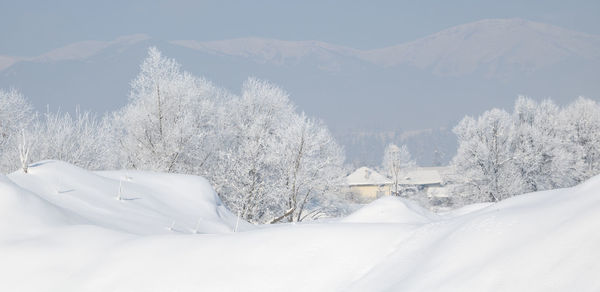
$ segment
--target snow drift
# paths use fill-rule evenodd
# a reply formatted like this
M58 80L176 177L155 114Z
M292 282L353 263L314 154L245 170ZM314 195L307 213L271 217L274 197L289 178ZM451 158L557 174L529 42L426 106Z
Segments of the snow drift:
M344 219L310 224L282 224L257 228L242 223L244 232L232 233L236 218L222 206L218 198L204 179L192 176L130 171L90 172L56 160L33 164L29 174L15 173L0 177L0 268L2 290L13 291L354 291L599 291L600 266L600 177L596 177L577 187L522 195L489 206L479 205L439 215L432 214L410 202L395 198L386 198L376 201ZM118 200L119 184L122 197Z
M236 222L236 217L225 208L208 182L203 178L196 176L133 171L91 172L60 161L42 161L31 166L28 173L16 172L8 176L17 186L30 192L29 197L43 200L49 205L72 214L69 218L74 224L89 224L124 232L143 235L167 233L174 231L182 233L212 233L232 231Z

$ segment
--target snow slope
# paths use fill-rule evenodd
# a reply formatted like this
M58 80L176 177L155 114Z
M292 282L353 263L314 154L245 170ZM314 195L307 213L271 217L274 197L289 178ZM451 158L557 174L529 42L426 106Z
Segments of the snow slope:
M351 287L350 291L561 291L600 291L600 253L597 248L600 243L600 177L595 177L589 181L573 188L527 194L509 199L479 210L425 225L415 230L409 238L399 244L391 254Z
M17 172L0 178L0 290L11 291L439 291L599 291L600 266L600 176L574 188L528 194L491 205L478 205L439 215L431 214L411 202L396 198L383 198L340 220L308 224L283 224L258 228L242 223L243 232L231 233L236 218L225 209L204 179L192 176L127 171L91 172L58 161L47 161L32 165L29 175ZM116 200L121 180L124 200Z

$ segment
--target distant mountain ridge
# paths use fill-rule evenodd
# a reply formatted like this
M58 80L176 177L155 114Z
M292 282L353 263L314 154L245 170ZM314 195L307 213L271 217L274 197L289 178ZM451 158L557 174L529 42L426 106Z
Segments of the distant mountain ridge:
M323 63L335 63L336 58L352 58L384 67L410 65L420 69L426 69L440 75L458 75L474 72L478 65L485 64L491 67L498 66L503 63L519 66L526 70L534 70L574 56L586 59L600 59L600 36L582 33L547 24L519 19L487 19L449 28L414 41L377 49L361 50L320 41L289 41L252 37L213 41L179 40L167 41L171 44L213 55L247 58L262 64L268 63L277 65L296 64L307 58L314 58ZM151 40L150 36L142 34L119 37L112 41L87 41L77 42L51 51L36 57L22 57L0 56L0 72L21 61L46 62L53 62L69 60L81 60L91 57L112 46L125 46Z
M110 49L112 47L120 47L124 49L127 46L143 41L152 39L148 35L142 34L135 34L133 35L123 36L111 41L97 41L93 40L77 42L55 49L35 57L9 56L0 56L0 72L11 67L13 65L20 62L32 62L45 63L65 61L79 60L83 61L100 53L104 50Z
M202 42L190 40L185 40L171 41L172 44L180 45L192 49L218 54L242 57L254 57L260 59L264 62L273 62L278 64L282 64L287 60L293 60L298 59L312 55L318 57L332 57L339 55L353 57L359 56L361 51L347 47L335 45L329 43L317 41L286 41L273 39L255 38L239 38L237 39Z

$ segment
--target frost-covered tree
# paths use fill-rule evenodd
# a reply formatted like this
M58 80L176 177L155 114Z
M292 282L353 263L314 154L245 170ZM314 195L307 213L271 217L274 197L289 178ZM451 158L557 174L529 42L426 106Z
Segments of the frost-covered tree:
M287 93L270 83L251 78L244 83L241 97L230 101L227 107L228 124L223 146L219 154L220 158L217 174L213 176L213 180L222 199L233 212L239 214L243 219L253 222L266 222L278 216L279 207L284 200L280 194L284 189L275 181L283 175L278 165L285 149L284 138L285 133L292 123L294 115L294 108L289 101Z
M124 155L123 166L139 169L174 172L202 173L208 159L213 153L215 145L209 142L213 134L214 120L216 116L213 99L219 92L209 82L182 71L179 64L173 60L165 57L155 48L150 48L147 57L141 65L139 74L131 84L130 103L115 115L116 124L121 130L120 144Z
M329 192L337 191L343 182L344 172L343 164L344 160L343 150L335 141L332 136L324 125L301 114L292 118L295 120L285 132L283 141L285 145L279 164L282 175L278 182L284 186L281 194L284 200L279 216L271 220L271 224L285 219L289 222L300 221L307 217L316 217L327 211L323 209L326 200L325 195Z
M286 92L271 83L251 78L244 83L241 97L232 100L226 105L228 120L225 129L223 146L219 152L219 162L211 178L223 200L229 208L246 220L257 223L273 223L283 221L300 221L305 218L315 216L320 210L316 203L328 192L341 185L343 174L343 152L323 125L302 115L297 114Z
M151 48L132 86L129 104L114 115L118 142L122 151L122 166L151 170L204 175L210 180L226 205L244 219L256 223L287 221L300 221L316 208L314 203L321 194L339 185L338 180L342 175L343 152L323 125L297 114L285 91L270 83L251 78L244 83L241 96L236 97L216 88L206 81L182 71L179 65L173 60L163 57L157 49Z
M385 148L383 159L382 166L387 176L391 178L393 182L393 194L398 195L403 191L400 188L399 181L405 171L409 168L416 166L416 162L412 159L409 151L407 146L403 144L400 148L394 144L390 144Z
M116 149L110 126L106 120L101 120L97 118L89 112L81 112L77 109L73 117L70 113L48 112L34 122L30 130L30 136L35 137L35 143L31 144L30 156L33 161L37 161L47 159L54 159L64 161L88 169L105 169L113 167L114 153Z
M512 134L513 127L510 115L505 110L493 109L484 113L476 120L470 117L466 117L453 129L458 139L458 148L457 153L452 162L458 175L470 196L467 200L474 201L490 201L495 202L517 194L521 185L520 178L512 162L513 156L511 152Z
M82 113L76 109L74 116L68 113L52 112L48 111L43 115L34 112L32 107L20 93L13 91L0 91L0 126L2 139L0 143L2 172L14 171L19 167L27 172L28 162L49 159L55 159L65 161L89 169L103 169L114 168L114 157L118 151L115 146L112 127L107 120L99 120L88 112Z
M538 103L528 97L518 97L511 120L506 121L506 113L496 110L486 112L477 120L466 117L455 129L459 142L458 152L453 161L457 171L457 177L463 181L463 185L458 188L461 192L475 194L471 199L475 201L486 200L482 194L490 194L487 200L495 201L505 197L530 192L572 186L600 172L600 106L592 100L581 98L562 109L549 100Z
M24 96L14 89L6 91L0 89L0 170L5 173L14 171L21 166L21 161L19 153L19 143L22 139L24 134L29 138L34 138L28 136L24 131L29 127L31 123L35 118L35 114L31 105Z
M512 135L512 148L513 158L512 162L516 168L522 184L519 193L523 193L572 186L578 176L574 154L566 150L564 141L559 132L560 122L559 116L560 110L554 103L548 100L539 104L531 99L524 97L519 97L516 102L513 117L514 128Z
M596 101L581 97L563 109L560 116L562 124L561 130L561 134L567 142L566 150L574 154L577 162L577 169L580 174L578 181L584 180L596 174L600 173L600 106Z

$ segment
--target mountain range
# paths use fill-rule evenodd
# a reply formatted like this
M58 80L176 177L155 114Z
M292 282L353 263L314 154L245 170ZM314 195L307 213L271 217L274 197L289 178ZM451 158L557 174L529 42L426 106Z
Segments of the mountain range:
M383 147L390 142L407 143L421 165L429 165L440 162L435 153L444 153L441 164L451 158L456 147L450 129L465 115L476 115L493 107L510 109L515 98L521 94L538 99L551 98L562 105L581 95L598 100L600 91L600 36L573 31L547 24L520 19L487 19L453 27L413 41L383 48L356 49L320 41L290 41L254 37L212 41L182 40L160 40L144 34L124 36L108 41L91 40L73 43L37 56L0 56L0 88L14 87L20 90L41 110L46 108L70 111L77 105L100 113L116 109L127 102L129 83L135 76L149 46L156 46L166 55L179 61L185 70L202 76L234 92L238 92L243 80L251 76L270 80L286 89L299 109L324 120L346 148L350 161L355 164L379 165Z

